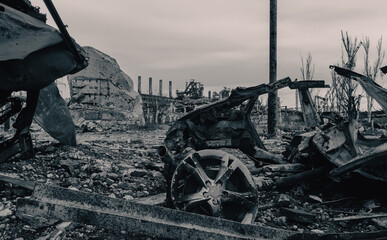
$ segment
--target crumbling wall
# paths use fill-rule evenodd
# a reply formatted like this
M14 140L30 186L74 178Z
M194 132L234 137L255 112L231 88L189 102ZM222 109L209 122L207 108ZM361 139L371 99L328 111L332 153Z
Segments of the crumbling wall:
M142 100L140 96L133 88L133 82L131 78L121 70L116 60L98 50L91 47L84 47L86 55L89 59L89 66L85 69L76 74L68 76L71 98L70 109L74 118L78 119L82 118L88 120L105 120L109 121L113 120L122 121L126 121L130 124L143 124Z

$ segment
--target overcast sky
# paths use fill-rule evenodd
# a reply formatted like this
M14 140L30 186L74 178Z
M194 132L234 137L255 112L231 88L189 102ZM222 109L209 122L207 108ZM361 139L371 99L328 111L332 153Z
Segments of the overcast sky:
M132 79L137 91L137 76L141 75L143 79L142 92L148 92L148 78L153 77L153 92L158 93L158 79L164 79L164 90L167 90L167 81L172 80L174 89L183 89L187 80L194 79L203 83L205 87L205 94L209 90L219 90L225 87L250 86L268 82L269 36L269 0L78 0L53 0L56 7L71 35L81 45L93 46L116 59L121 67ZM330 84L330 72L328 65L340 62L341 50L341 30L348 31L350 35L356 37L369 36L371 40L371 60L375 53L376 42L384 34L387 17L387 0L278 0L278 79L287 77L300 79L300 54L304 56L309 52L312 54L315 71L314 78L326 80ZM294 93L290 90L280 91L282 105L294 106ZM358 66L356 70L362 72L363 50L357 59ZM42 0L31 0L33 4L41 7L43 12L47 12ZM50 15L48 24L54 25Z

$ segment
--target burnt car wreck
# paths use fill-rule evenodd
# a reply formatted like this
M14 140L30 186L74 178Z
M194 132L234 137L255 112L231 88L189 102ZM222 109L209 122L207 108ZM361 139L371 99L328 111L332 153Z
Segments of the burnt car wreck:
M165 146L161 146L158 150L160 157L166 163L164 174L171 188L167 195L177 208L187 210L193 205L205 204L204 206L196 207L194 211L201 209L210 216L222 216L228 219L251 223L254 221L257 209L257 190L250 173L240 160L222 150L209 150L220 148L237 148L258 164L267 163L287 163L281 156L268 152L263 144L250 119L250 115L254 105L260 95L285 87L306 89L310 87L324 87L324 81L314 82L291 82L289 77L268 85L264 84L249 88L236 88L227 99L213 103L193 111L178 120L168 131L165 141ZM235 208L239 208L238 213L242 216L231 216L227 211L235 212ZM310 102L305 101L305 109L310 106Z
M2 11L1 17L3 32L1 42L2 53L0 57L0 101L1 113L0 124L2 124L15 114L19 113L17 119L13 125L16 131L13 137L0 143L0 162L6 160L20 151L22 158L28 158L33 156L33 148L29 129L35 114L38 123L50 133L53 137L66 144L76 145L75 132L70 130L73 124L65 103L59 95L57 87L53 83L56 79L69 74L78 72L87 66L87 62L80 49L69 35L54 6L51 1L45 1L61 33L44 23L46 17L26 3L20 4L20 8L26 12L33 13L32 16L26 14L6 5L9 4L15 8L19 4L5 1L6 4L0 3ZM12 92L24 90L27 94L25 107L22 108L23 99L16 97L11 97ZM60 128L49 122L57 118L63 124ZM65 130L61 131L62 126Z

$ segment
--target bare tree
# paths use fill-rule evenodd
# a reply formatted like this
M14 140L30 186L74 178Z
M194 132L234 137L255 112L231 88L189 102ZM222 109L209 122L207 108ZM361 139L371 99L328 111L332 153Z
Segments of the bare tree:
M360 96L354 96L355 91L356 91L358 84L348 79L341 77L340 86L343 90L344 98L344 109L348 118L348 119L352 119L356 117L357 112L356 107L360 100ZM361 45L361 42L358 43L356 36L354 39L350 38L347 31L345 35L341 32L342 37L342 41L346 55L347 55L347 61L342 55L342 65L352 70L356 65L356 55Z
M384 59L385 53L385 51L382 51L382 36L379 40L376 47L377 53L376 59L372 67L370 64L369 55L370 45L370 41L369 37L364 37L363 40L362 44L365 51L364 60L364 74L368 77L374 81L376 81L377 80L379 68L380 68ZM368 118L368 122L371 122L371 113L373 105L373 99L372 97L367 95L367 106Z
M342 51L342 65L351 70L356 66L356 55L362 43L363 42L359 42L358 44L358 40L356 36L353 40L348 34L348 32L344 33L346 34L344 35L343 31L341 31L342 41L345 53L347 57L345 60L344 54Z
M309 52L306 57L305 62L304 63L304 58L300 53L301 63L301 68L300 66L301 76L302 80L311 80L313 79L315 66L313 65L312 64L312 56L310 52ZM296 110L298 110L298 99L299 101L298 94L298 90L296 90ZM313 89L309 91L311 92L311 95L313 90Z
M343 113L348 119L352 119L356 117L357 110L356 109L360 100L360 96L355 96L355 92L357 88L358 84L353 82L349 79L339 76L333 72L332 75L332 87L330 93L330 97L327 98L333 103L335 98L337 111ZM342 66L352 70L356 65L356 55L361 45L357 38L351 38L346 31L345 35L341 30L342 50Z
M314 65L312 65L312 57L310 51L307 55L306 59L304 64L304 60L303 56L300 55L301 61L301 65L300 69L302 77L302 80L312 80L314 75Z

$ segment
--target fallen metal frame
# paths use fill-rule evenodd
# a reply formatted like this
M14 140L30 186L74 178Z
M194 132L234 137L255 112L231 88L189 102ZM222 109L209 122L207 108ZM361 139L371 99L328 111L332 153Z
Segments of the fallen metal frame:
M286 239L298 233L290 231L242 223L211 217L155 206L136 203L122 199L116 199L105 196L67 189L59 187L41 184L36 184L31 198L21 198L17 200L17 209L16 214L18 217L29 216L41 217L49 219L55 219L63 221L70 221L92 225L118 231L124 231L137 234L173 239Z
M366 167L370 165L374 165L374 168L379 168L381 164L386 164L387 154L387 143L375 147L371 152L364 153L366 154L356 156L349 161L343 165L339 167L332 170L329 174L331 178L336 180L347 173L354 171L354 170L361 171L362 174L365 174L361 169ZM376 177L371 174L367 174L366 177L377 180L387 181L387 176L382 176Z
M338 74L347 78L355 80L360 83L360 84L366 93L378 102L379 104L383 109L386 114L387 114L387 89L384 88L378 84L370 78L345 68L343 68L336 66L331 65L330 68L332 69ZM382 68L382 70L386 69L387 66Z
M381 144L377 146L369 152L361 153L357 144L357 139L353 120L341 126L332 126L331 128L319 133L315 136L313 141L318 150L326 156L328 160L338 167L330 172L329 176L335 180L338 180L345 175L354 171L358 172L364 177L379 181L387 181L385 176L387 159L387 143L378 142ZM330 66L336 73L344 77L348 78L348 82L352 79L360 83L360 84L366 93L377 101L387 114L387 89L386 89L379 85L370 78L345 68L334 66Z
M288 86L292 83L290 78L288 77L269 84L263 84L247 88L237 88L233 90L228 98L207 105L188 113L175 122L168 131L164 143L167 151L173 154L172 158L177 158L176 161L171 158L169 164L172 164L172 168L175 168L179 161L185 158L180 156L188 146L197 151L199 150L224 147L231 148L237 148L249 156L254 160L265 160L276 163L283 163L282 158L270 153L267 151L251 121L250 116L252 110L259 96ZM210 132L217 132L215 136ZM164 158L167 163L169 159Z
M304 81L294 82L288 86L291 89L298 89L298 92L301 106L303 114L305 124L310 128L316 127L320 126L322 122L320 117L316 110L315 104L312 99L311 95L309 91L309 88L329 88L329 85L325 85L325 82L322 80L315 80L311 81Z
M281 156L268 152L261 140L250 118L251 113L259 96L288 86L291 89L298 89L299 91L306 124L310 127L315 127L321 125L321 120L316 110L308 89L328 87L323 80L303 81L293 81L288 77L269 84L263 84L247 88L237 88L233 90L228 98L207 105L190 112L175 122L168 131L164 142L165 146L173 159L169 159L172 165L176 165L178 161L184 158L179 156L188 146L196 150L219 148L223 147L239 149L253 160L272 163L285 163Z

